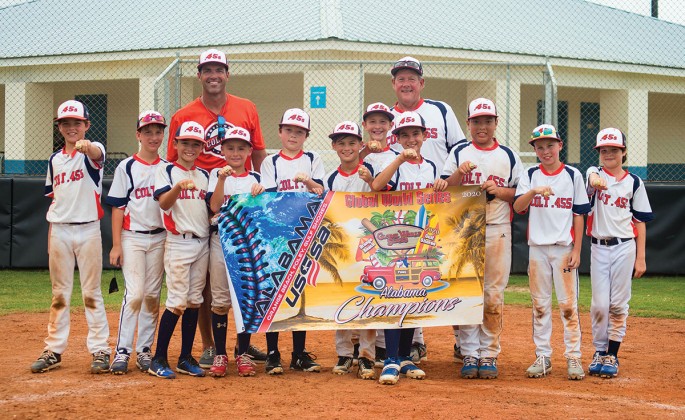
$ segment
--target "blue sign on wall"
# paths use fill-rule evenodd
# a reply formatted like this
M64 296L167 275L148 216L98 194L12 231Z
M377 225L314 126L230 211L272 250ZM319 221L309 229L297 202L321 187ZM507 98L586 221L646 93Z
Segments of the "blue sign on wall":
M326 86L311 86L310 89L310 108L326 108Z

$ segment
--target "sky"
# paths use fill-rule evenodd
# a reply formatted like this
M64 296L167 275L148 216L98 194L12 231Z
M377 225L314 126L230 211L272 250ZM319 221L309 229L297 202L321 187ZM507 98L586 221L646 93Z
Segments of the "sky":
M658 0L658 13L660 19L685 25L685 2L682 0ZM600 4L635 13L651 16L651 0L585 0L593 3Z

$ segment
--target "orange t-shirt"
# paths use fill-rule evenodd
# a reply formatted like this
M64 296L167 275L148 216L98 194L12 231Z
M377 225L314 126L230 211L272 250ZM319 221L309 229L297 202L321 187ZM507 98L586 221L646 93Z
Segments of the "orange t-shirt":
M221 145L217 139L218 127L217 119L218 115L208 110L198 97L175 113L170 121L167 155L168 162L177 161L178 154L172 143L177 131L183 122L194 121L205 127L205 137L207 144L195 162L196 166L209 171L215 168L222 168L227 164L221 153ZM222 109L221 114L226 120L226 131L235 126L243 127L250 132L253 148L257 150L264 150L265 146L260 126L257 110L252 101L226 93L226 102ZM252 169L252 163L249 157L245 165L247 170Z

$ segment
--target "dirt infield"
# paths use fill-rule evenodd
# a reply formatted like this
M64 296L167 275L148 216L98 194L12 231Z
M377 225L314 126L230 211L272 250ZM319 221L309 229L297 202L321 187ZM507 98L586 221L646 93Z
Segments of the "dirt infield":
M452 360L452 333L449 327L431 328L425 331L430 359L420 365L428 374L424 382L404 378L395 386L383 386L374 381L362 381L351 374L341 377L330 373L336 360L333 331L309 333L307 346L317 357L324 368L321 374L288 371L280 377L268 377L259 365L257 377L239 378L231 365L229 375L222 379L181 377L175 380L162 380L137 371L133 362L128 376L90 375L89 370L90 357L85 348L85 318L82 312L73 314L70 347L64 355L61 368L42 374L31 374L29 366L42 350L47 314L17 314L0 317L2 363L0 367L0 413L3 418L131 418L195 418L206 417L251 418L256 417L279 418L285 416L292 418L492 418L496 417L519 418L545 417L568 418L685 418L685 321L629 318L628 334L620 355L620 377L610 380L588 377L582 382L566 380L560 320L555 314L553 342L553 372L548 378L528 380L523 373L534 358L529 308L506 307L502 354L499 359L500 378L496 380L465 380L458 377L457 366ZM592 353L589 315L583 314L583 363L586 368ZM284 365L290 362L291 334L283 333L281 343ZM172 341L170 355L178 355L180 338L178 330ZM110 312L111 337L116 337L117 313ZM255 343L264 348L264 336L255 336ZM199 356L200 346L196 345L194 353Z

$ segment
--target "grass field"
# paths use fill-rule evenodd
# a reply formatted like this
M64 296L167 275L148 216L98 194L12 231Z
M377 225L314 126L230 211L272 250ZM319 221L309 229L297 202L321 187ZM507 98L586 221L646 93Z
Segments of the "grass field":
M632 316L685 319L685 277L649 277L633 280L632 299L630 303L630 312ZM1 270L0 275L0 315L21 312L48 312L51 300L51 288L48 270ZM102 288L106 305L108 310L118 310L123 296L124 280L120 271L104 271L102 277ZM505 295L506 305L531 306L527 276L511 276ZM589 312L591 297L590 281L588 276L581 276L579 305L582 312ZM73 309L83 307L79 282L75 281L71 305ZM120 289L118 293L108 294L110 281L115 275ZM165 288L163 285L162 303L165 299Z

